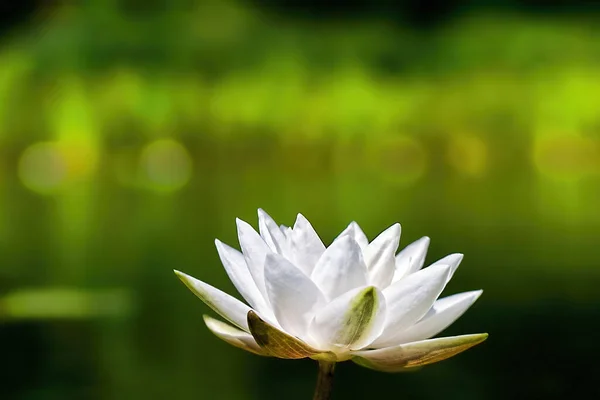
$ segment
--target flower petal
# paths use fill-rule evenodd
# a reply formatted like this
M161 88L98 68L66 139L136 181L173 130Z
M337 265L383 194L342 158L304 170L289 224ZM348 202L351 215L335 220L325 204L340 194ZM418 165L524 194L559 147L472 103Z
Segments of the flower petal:
M451 268L451 272L450 272L448 280L452 280L451 279L461 262L464 256L465 255L458 253L454 253L456 254L451 254L433 263L433 264L430 266L443 264L444 265L449 265Z
M448 275L450 271L450 266L440 265L424 269L407 277L384 289L383 293L386 298L388 312L384 331L380 337L372 344L376 347L385 347L398 343L392 341L397 333L411 326L424 316L431 307L446 285Z
M267 355L258 345L252 335L236 328L228 324L213 318L207 315L203 316L205 323L211 332L224 341L234 346L258 355Z
M357 242L350 235L345 235L335 239L333 243L327 248L317 263L311 276L312 279L328 298L332 299L350 290L359 287L367 286L367 273L361 250Z
M395 254L399 244L401 229L400 224L394 224L383 232L369 244L364 252L364 256L368 271L370 283L381 288L387 287L391 283L395 270Z
M423 237L405 247L401 252L396 255L396 271L393 278L393 283L419 270L423 267L430 241L429 237Z
M397 346L374 350L359 351L352 353L356 356L352 360L360 365L373 369L386 372L397 372L416 367L422 366L444 360L462 352L486 340L488 336L487 332L482 334L475 334L441 338L409 343Z
M287 240L285 235L273 219L262 209L258 209L259 229L260 235L273 252L287 256L288 250Z
M176 270L174 272L185 285L198 297L207 305L224 318L248 333L247 314L251 309L245 304L226 293L188 275Z
M248 314L247 318L250 331L257 343L266 354L279 358L290 359L297 359L316 356L325 353L312 347L300 340L278 329L260 318L252 309Z
M290 233L291 243L291 248L293 255L293 262L309 276L312 272L319 259L326 249L323 243L310 223L302 214L298 214L293 229Z
M272 252L261 236L249 224L242 220L236 219L238 232L239 242L249 270L259 290L268 303L264 277L264 265L266 256Z
M479 298L483 291L477 290L453 295L436 301L432 307L424 317L417 323L406 330L394 336L392 340L397 343L405 343L427 339L436 335L448 327L455 321Z
M243 254L237 250L225 244L218 240L214 240L220 258L225 269L230 279L239 292L250 305L262 314L271 314L272 320L272 314L271 310L262 294L259 290L248 268Z
M353 221L348 225L346 229L339 234L336 240L344 235L348 235L352 237L359 245L362 250L366 249L369 243L368 238L360 227L357 223Z
M265 276L267 292L277 320L286 331L300 337L304 336L310 322L314 316L313 310L318 306L325 304L325 298L317 286L301 271L281 255L271 254L266 257L265 266Z
M316 314L308 333L324 348L340 347L351 349L360 349L371 343L382 331L385 320L385 298L377 288L372 287L354 289L336 298Z

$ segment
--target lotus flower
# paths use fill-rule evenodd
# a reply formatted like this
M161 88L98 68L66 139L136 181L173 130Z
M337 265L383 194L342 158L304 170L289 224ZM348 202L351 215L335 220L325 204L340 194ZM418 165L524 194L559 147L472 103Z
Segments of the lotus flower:
M229 277L247 304L205 283L178 271L174 271L190 290L230 324L205 316L206 325L215 335L232 345L256 354L289 359L309 358L329 362L351 360L362 366L389 372L397 372L442 360L459 353L485 340L488 334L478 334L430 339L454 322L477 300L483 291L472 291L437 299L463 259L463 254L451 254L422 270L430 238L424 237L407 246L396 255L401 231L400 224L394 224L370 242L356 222L352 222L327 248L323 243L307 219L299 213L293 227L278 226L268 214L259 209L259 234L247 223L238 219L237 226L241 252L217 240L216 245L221 260Z

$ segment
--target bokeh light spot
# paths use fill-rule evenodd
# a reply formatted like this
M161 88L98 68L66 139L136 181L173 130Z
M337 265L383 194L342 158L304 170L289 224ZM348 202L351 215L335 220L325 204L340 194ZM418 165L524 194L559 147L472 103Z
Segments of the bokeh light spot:
M488 149L486 143L479 137L471 135L462 134L453 136L448 143L447 155L448 163L459 172L465 175L473 177L479 177L485 174L488 164Z
M71 140L62 142L60 148L67 165L67 170L69 179L85 179L94 174L98 167L99 155L99 149L91 143L83 140Z
M142 152L140 160L140 169L144 180L148 185L149 188L157 191L170 192L180 189L188 183L192 174L192 159L187 150L179 142L169 139L162 139L153 142L147 145Z
M599 172L600 147L597 141L588 138L577 136L562 136L558 137L543 137L536 140L534 147L533 160L537 169L542 175L559 180L576 180Z
M35 192L46 194L54 192L58 189L65 183L67 172L66 160L58 145L50 142L40 142L32 145L24 151L19 161L18 170L18 174L21 181L26 187Z

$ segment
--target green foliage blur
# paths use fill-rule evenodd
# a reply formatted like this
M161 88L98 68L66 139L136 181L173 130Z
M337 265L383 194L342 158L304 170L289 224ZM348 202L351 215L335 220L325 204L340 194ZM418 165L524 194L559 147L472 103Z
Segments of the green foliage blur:
M338 366L334 399L398 397L404 399L565 399L576 387L594 399L600 320L598 241L600 237L600 18L593 12L535 14L518 12L510 8L466 10L433 27L417 28L376 14L361 18L319 17L264 5L269 2L92 0L85 2L52 2L0 39L0 399L309 399L317 370L312 361L286 361L256 357L222 343L203 326L202 314L211 312L176 279L171 269L180 269L226 291L236 293L217 258L214 237L236 246L235 216L256 225L256 209L262 207L280 223L291 224L299 211L309 218L326 244L353 219L360 223L371 238L398 220L403 226L402 246L424 235L432 237L429 263L455 251L465 253L465 261L445 293L484 288L483 298L446 333L490 332L488 342L458 357L411 374L389 375L370 371L349 363Z

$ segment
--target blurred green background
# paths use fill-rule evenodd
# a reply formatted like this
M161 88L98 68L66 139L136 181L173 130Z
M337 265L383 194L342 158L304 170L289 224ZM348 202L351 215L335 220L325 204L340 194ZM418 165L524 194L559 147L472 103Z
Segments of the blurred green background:
M237 247L235 216L256 224L256 208L263 207L280 223L291 224L299 211L309 218L327 244L353 219L361 223L370 239L397 220L403 227L402 246L426 234L432 238L428 263L452 252L465 252L465 261L445 293L484 288L484 296L447 333L491 332L487 343L457 357L410 374L380 374L346 362L338 367L334 399L390 398L413 399L565 399L580 391L585 399L598 397L600 305L598 250L600 232L600 9L591 2L461 1L389 1L319 2L315 0L92 1L3 2L0 44L0 399L310 399L316 375L314 362L259 358L226 345L205 329L201 316L210 311L171 274L175 267L234 294L212 243L215 237Z

